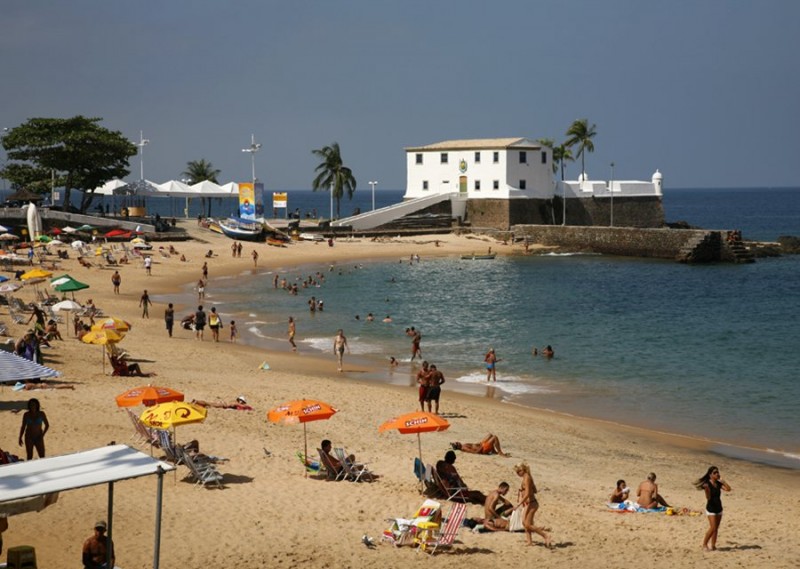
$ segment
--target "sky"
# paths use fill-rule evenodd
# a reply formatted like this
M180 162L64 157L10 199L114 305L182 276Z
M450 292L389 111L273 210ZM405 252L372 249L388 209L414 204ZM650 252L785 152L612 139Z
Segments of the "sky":
M586 169L591 179L608 179L614 161L614 179L649 179L657 168L664 174L664 188L797 186L797 157L800 152L800 3L795 0L604 0L440 1L420 0L313 0L293 2L267 0L131 2L99 0L4 0L0 22L0 127L15 127L33 117L101 116L103 126L138 141L140 129L150 142L144 149L145 177L158 183L180 178L189 160L207 159L221 171L220 182L250 180L251 156L242 152L253 134L263 147L256 157L256 174L268 190L310 189L318 161L310 151L338 141L345 164L352 168L360 190L369 191L368 180L378 180L377 190L406 188L405 148L449 139L515 137L563 139L571 122L584 118L596 125L595 152L586 156ZM567 168L567 177L575 180L580 170L578 161ZM139 178L139 158L133 157L130 180Z

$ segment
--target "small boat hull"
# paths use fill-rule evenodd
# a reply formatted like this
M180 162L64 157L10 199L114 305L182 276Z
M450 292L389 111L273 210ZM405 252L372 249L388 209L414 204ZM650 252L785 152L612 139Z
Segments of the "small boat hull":
M461 255L461 260L490 260L495 259L496 255L495 252L491 254L473 254Z
M241 223L234 220L219 221L219 226L223 234L230 238L235 240L252 241L264 241L264 233L263 226L258 223Z

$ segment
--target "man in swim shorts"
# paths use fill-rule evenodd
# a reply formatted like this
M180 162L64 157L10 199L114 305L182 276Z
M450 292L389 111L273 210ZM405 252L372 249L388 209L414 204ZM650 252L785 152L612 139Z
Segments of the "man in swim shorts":
M418 395L421 411L425 411L425 404L427 397L431 372L427 361L422 361L422 367L417 374L416 378L418 385Z
M428 411L439 415L439 402L441 391L441 385L445 383L445 379L442 373L437 369L436 365L430 365L430 374L428 383L429 387L426 396L426 400L428 404ZM433 412L431 407L433 402L435 402L435 409Z

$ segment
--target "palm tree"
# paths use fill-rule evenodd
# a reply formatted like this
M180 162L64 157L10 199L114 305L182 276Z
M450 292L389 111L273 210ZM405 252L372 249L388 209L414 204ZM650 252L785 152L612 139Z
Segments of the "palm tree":
M560 165L561 175L561 180L564 181L565 167L564 161L573 161L571 150L567 148L565 143L555 146L553 139L546 138L542 138L537 141L544 147L551 149L552 153L552 169L554 174L558 172Z
M187 169L181 174L187 178L190 185L193 185L203 181L210 181L216 184L218 183L217 178L221 171L214 168L211 162L204 159L187 162ZM201 210L205 211L206 198L201 196ZM208 202L208 216L210 216L211 200L209 197Z
M569 148L577 144L578 148L576 156L581 158L582 163L581 167L583 176L585 179L585 151L594 152L594 146L592 139L596 134L596 125L588 126L588 119L581 119L573 122L565 134L569 137L564 144Z
M336 217L340 216L340 201L346 189L350 200L356 189L357 182L352 173L351 169L343 165L339 144L335 142L320 149L312 150L312 154L321 158L322 162L314 169L318 173L312 184L313 191L328 189L336 201Z

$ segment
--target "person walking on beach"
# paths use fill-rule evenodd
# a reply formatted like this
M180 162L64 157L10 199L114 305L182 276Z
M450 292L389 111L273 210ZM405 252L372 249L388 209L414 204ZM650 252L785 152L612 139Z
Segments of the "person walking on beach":
M259 256L257 250L254 249L252 253L253 263L254 261L254 267L256 267L257 269L258 259Z
M212 333L212 338L214 342L219 342L219 331L223 326L220 316L217 312L215 307L212 307L208 316L209 327Z
M411 337L412 346L412 350L411 361L413 361L417 355L422 359L422 355L420 346L421 340L421 332L417 330L413 326L406 330L407 335Z
M34 448L40 458L45 458L45 450L44 437L50 427L46 415L41 409L39 400L35 398L31 398L28 402L27 407L28 411L23 414L19 438L19 446L23 446L23 439L26 452L26 456L28 461L32 460Z
M153 304L149 297L148 291L145 289L140 299L139 305L142 309L142 318L149 318L149 306Z
M121 276L118 270L115 270L114 274L112 275L111 280L113 286L114 294L121 294L119 289L121 282Z
M715 466L711 466L703 477L697 480L694 484L698 490L704 490L707 502L706 507L706 513L709 523L709 527L704 536L702 547L704 551L715 551L719 527L721 523L723 510L721 499L721 491L730 492L732 489L721 477L719 469Z
M236 323L233 319L229 324L230 332L230 342L235 343L238 337L238 332L237 328Z
M195 313L194 317L194 321L196 334L196 339L203 340L204 338L204 329L206 325L206 314L203 309L203 305L200 305Z
M489 350L485 356L484 361L486 366L487 372L487 376L486 381L496 381L496 364L499 360L496 356L494 348L489 348Z
M341 372L343 371L343 356L346 349L349 355L350 352L349 347L345 336L342 329L339 329L334 339L333 348L337 358L338 367L338 371Z
M207 262L204 262L202 268L202 279L203 281L207 281L208 277L208 267Z
M235 258L236 258L237 254L237 243L238 242L234 241L231 247L232 253L232 257Z
M148 276L151 276L152 259L149 255L144 258L144 267Z
M200 279L197 284L198 300L200 300L204 299L205 295L205 281L202 279Z
M241 259L243 246L241 242L238 242L237 249L237 257Z
M292 347L292 351L297 351L297 347L294 340L296 332L296 325L294 320L291 315L288 320L288 336L289 342Z
M169 303L167 308L165 310L164 316L166 328L170 338L173 334L174 316L174 310L173 303Z
M523 462L515 466L515 473L522 478L522 482L519 492L519 502L513 509L524 508L523 517L523 526L525 530L526 545L530 546L533 545L532 538L532 533L536 533L544 538L546 547L551 547L551 536L542 528L534 525L534 517L539 508L539 504L536 498L537 489L531 474L530 469L527 463Z

